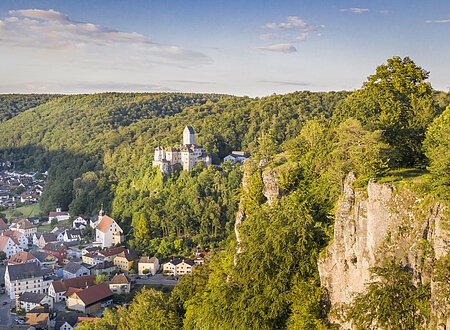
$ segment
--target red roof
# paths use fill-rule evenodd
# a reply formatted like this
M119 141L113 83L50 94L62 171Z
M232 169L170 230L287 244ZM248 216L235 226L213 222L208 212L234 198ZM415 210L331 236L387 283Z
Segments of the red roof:
M114 247L112 248L108 248L104 250L98 251L98 254L103 255L101 256L107 257L117 255L126 250L124 247Z
M82 276L70 279L65 280L53 281L52 284L54 288L55 292L62 292L66 291L70 288L86 288L87 286L91 286L95 284L96 275L90 275L86 276Z
M110 226L114 221L113 219L106 215L105 214L102 218L102 219L98 225L97 225L96 229L97 229L104 233L107 231Z
M7 224L6 224L2 218L0 218L0 230L5 230L9 228Z
M69 287L67 291L64 294L64 296L69 297L74 293L78 292L84 289L78 288Z
M31 254L31 253L23 251L21 251L10 257L9 261L8 259L8 264L18 264L25 263L29 261L34 260L37 258Z
M74 293L73 293L71 297L76 296L83 302L85 306L88 306L93 304L104 299L112 296L113 294L108 285L104 283L100 283L102 284L95 285Z

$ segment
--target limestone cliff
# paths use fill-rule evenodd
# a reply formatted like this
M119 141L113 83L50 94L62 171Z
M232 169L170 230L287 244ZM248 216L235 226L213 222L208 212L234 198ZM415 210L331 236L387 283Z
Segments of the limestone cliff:
M449 283L434 283L432 276L432 266L434 261L448 254L450 247L450 234L446 207L430 198L421 198L406 188L398 189L388 184L378 184L375 180L370 181L366 191L358 191L353 188L354 176L351 172L346 178L343 194L337 204L334 227L334 237L318 264L322 286L327 289L332 308L350 302L354 293L365 291L364 287L370 278L369 268L380 264L384 259L395 259L412 270L416 283L431 283L432 293L432 301L433 329L438 323L450 330L450 319L448 301L439 301L437 292ZM351 328L348 324L343 328Z

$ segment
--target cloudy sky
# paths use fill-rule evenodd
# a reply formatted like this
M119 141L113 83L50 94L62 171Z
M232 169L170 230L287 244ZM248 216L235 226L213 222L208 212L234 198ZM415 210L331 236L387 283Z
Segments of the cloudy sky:
M450 84L450 2L446 0L385 0L332 1L280 0L126 0L54 0L0 0L0 92L71 93L111 91L167 91L228 93L238 95L262 96L299 90L323 91L359 88L376 67L393 55L410 56L417 64L430 71L430 81L435 89L448 91Z

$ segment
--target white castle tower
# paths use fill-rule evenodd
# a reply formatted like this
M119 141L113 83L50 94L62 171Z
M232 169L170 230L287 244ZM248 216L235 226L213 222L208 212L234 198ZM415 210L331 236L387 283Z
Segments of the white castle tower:
M174 164L181 164L184 170L188 171L194 168L199 162L203 162L205 166L211 165L211 159L201 146L196 145L195 133L193 127L189 126L186 126L183 132L183 144L178 148L169 147L165 149L162 146L155 148L153 166L158 167L162 173L168 173Z
M196 144L195 139L195 133L193 127L189 126L186 126L183 132L183 145L194 145Z

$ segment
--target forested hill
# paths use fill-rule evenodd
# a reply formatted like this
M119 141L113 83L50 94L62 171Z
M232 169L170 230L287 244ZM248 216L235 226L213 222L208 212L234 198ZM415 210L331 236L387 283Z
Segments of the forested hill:
M300 92L286 95L276 95L260 99L209 94L183 94L171 93L149 94L111 93L63 96L23 112L11 119L0 124L0 159L5 160L14 160L18 169L49 171L49 180L42 201L44 212L59 206L67 209L74 198L72 182L87 172L93 171L102 178L97 198L80 209L72 210L77 212L92 212L102 201L109 206L114 194L114 184L126 177L131 178L138 166L148 166L153 156L153 148L158 145L179 145L183 128L187 123L195 128L199 141L217 162L230 151L243 149L252 151L261 131L270 132L278 143L297 134L303 121L320 114L329 117L337 103L346 96L345 92L316 93Z
M0 122L5 121L28 109L33 108L49 101L56 98L61 97L61 95L37 94L5 94L0 96Z

